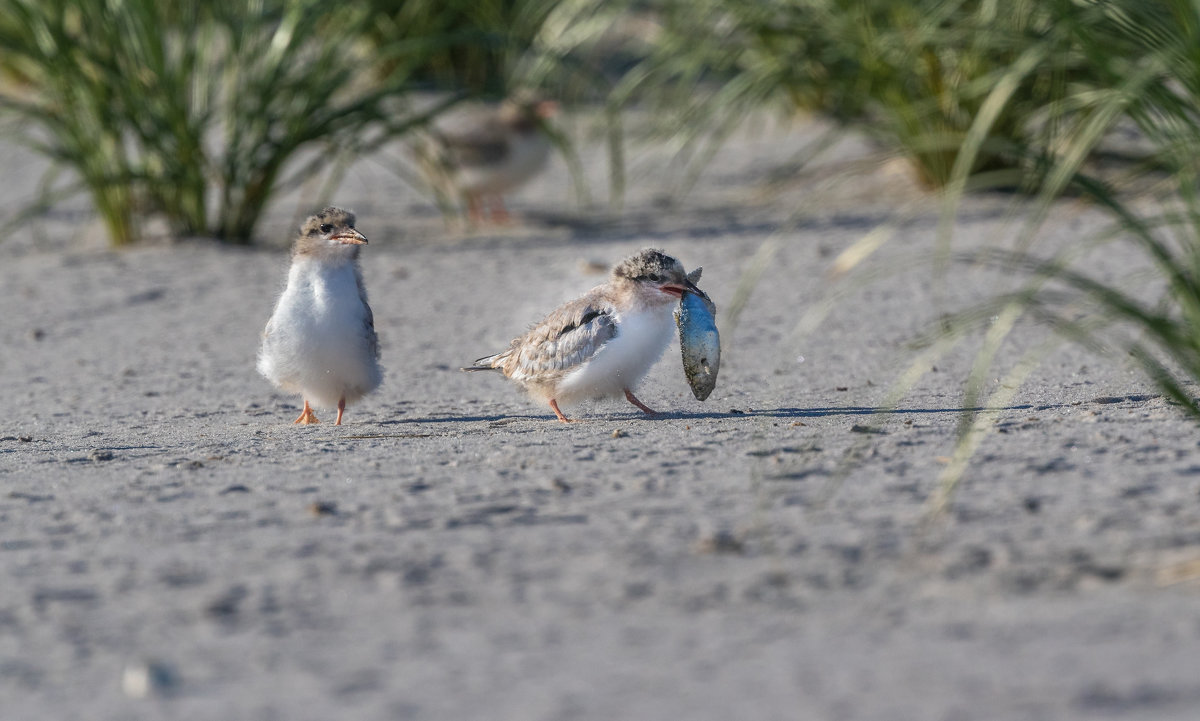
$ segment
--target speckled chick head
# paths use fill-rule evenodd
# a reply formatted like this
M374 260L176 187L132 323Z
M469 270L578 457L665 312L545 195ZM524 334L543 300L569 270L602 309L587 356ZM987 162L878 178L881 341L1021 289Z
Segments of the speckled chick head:
M360 246L369 242L355 227L356 218L352 212L336 207L328 207L306 219L301 226L294 247L294 255L307 255L329 260L352 260L357 258Z
M650 280L654 281L672 279L679 281L686 280L686 274L681 263L673 257L667 255L661 250L646 248L623 260L612 269L613 278L623 278L636 281Z
M617 264L612 271L613 282L631 284L638 288L638 292L647 300L655 299L666 302L680 297L683 291L694 287L688 277L681 262L659 250L647 248L640 251Z
M519 132L530 132L539 128L544 120L554 116L558 109L558 104L554 101L543 99L535 93L528 91L519 91L499 105L497 117L502 124Z

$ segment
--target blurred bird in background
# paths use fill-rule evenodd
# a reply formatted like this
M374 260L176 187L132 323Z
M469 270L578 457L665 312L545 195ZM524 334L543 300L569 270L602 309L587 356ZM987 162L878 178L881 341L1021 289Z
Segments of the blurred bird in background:
M443 209L465 209L469 223L474 226L486 223L506 224L512 220L502 196L515 190L539 173L545 165L553 146L543 124L558 112L558 104L528 92L520 92L494 106L474 108L447 116L438 121L416 144L415 151L421 170Z

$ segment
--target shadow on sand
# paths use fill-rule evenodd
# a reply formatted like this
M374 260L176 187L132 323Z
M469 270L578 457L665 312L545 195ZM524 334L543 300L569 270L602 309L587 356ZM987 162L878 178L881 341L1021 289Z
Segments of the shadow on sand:
M1062 407L1062 404L1044 405L1021 404L996 408L978 407L966 408L958 407L936 408L900 408L892 409L864 406L825 407L805 408L791 407L703 412L660 412L650 415L634 412L580 417L574 420L589 422L647 420L713 420L733 418L756 418L795 419L832 417L893 416L944 414L958 414L966 412L995 411L1046 410ZM411 424L444 423L465 423L486 422L494 424L505 424L523 421L554 421L554 415L517 414L475 415L446 414L430 417L398 418L374 422L380 426Z

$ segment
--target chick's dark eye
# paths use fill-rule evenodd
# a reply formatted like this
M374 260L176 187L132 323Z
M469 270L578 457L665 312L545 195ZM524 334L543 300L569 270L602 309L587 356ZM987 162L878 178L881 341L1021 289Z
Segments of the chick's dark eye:
M651 273L646 277L652 282L658 282L661 280L661 276L656 273Z
M324 234L326 234L332 231L332 225L328 224L322 224L320 227L320 231Z

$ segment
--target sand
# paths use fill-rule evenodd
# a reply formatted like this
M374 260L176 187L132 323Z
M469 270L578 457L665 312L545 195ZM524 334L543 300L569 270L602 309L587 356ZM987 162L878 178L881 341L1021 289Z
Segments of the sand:
M1068 346L1053 349L997 415L944 515L929 522L930 501L954 448L964 383L979 336L937 361L893 412L873 413L915 354L908 343L940 315L1009 286L977 268L957 268L939 280L927 265L904 262L934 246L939 210L894 163L878 164L855 138L785 183L770 178L819 127L747 131L719 154L692 194L673 204L664 199L665 156L637 156L625 214L573 206L561 162L512 199L522 226L466 234L444 229L431 204L371 160L358 164L333 199L358 211L366 279L383 346L384 387L347 411L346 425L291 426L300 400L277 392L253 370L257 340L285 276L288 229L311 198L298 191L273 205L257 249L182 238L111 252L83 201L63 206L0 243L0 381L7 409L0 423L0 717L7 719L914 719L1194 719L1200 702L1200 463L1195 426L1129 366ZM615 400L572 409L582 422L565 426L497 375L461 374L457 368L504 345L541 313L603 279L596 269L649 245L705 268L702 285L724 311L767 241L775 250L734 325L724 318L724 363L717 388L704 404L691 398L673 344L642 387L640 398L664 413L652 419ZM818 325L800 326L830 293L829 263L878 224L895 219L896 235L867 263L878 279L839 298ZM969 198L954 232L960 248L1007 242L1011 197ZM1046 246L1081 243L1105 225L1099 212L1066 200L1051 214ZM31 193L41 161L8 145L0 171L7 214ZM1044 328L1019 324L985 390L1000 389L1006 369L1049 337ZM1087 262L1111 278L1143 262L1120 242Z

